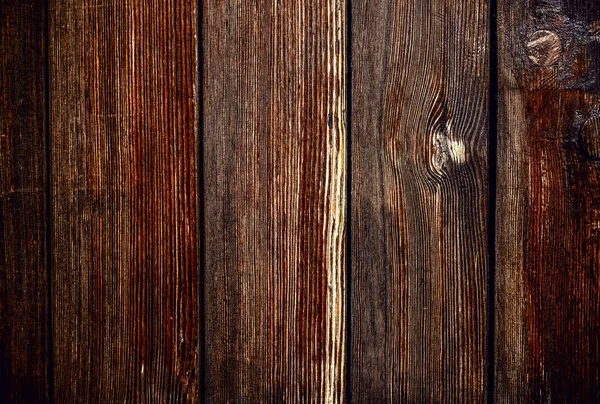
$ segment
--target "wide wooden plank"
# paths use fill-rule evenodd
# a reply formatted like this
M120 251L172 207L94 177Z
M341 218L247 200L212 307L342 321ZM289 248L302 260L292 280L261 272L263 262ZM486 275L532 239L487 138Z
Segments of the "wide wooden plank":
M341 402L343 398L344 340L345 138L345 8L343 0L299 1L235 1L205 0L203 9L205 174L206 250L206 402Z
M13 1L0 0L0 403L48 402L49 396L48 369L48 312L47 223L47 169L46 148L47 134L45 70L46 66L46 12L44 1L34 0Z
M482 402L486 401L487 329L487 247L488 157L489 5L487 0L430 1L352 0L352 163L351 244L352 248L351 291L352 298L351 383L353 402Z
M50 0L50 35L52 195L52 297L55 392L56 402L145 402L150 403L199 402L199 343L200 339L199 262L198 121L197 82L198 76L197 1L127 0L110 1Z
M600 231L600 165L598 117L600 113L600 49L599 45L600 9L596 0L524 1L499 2L499 83L497 254L496 329L495 347L496 402L532 402L587 403L600 401Z

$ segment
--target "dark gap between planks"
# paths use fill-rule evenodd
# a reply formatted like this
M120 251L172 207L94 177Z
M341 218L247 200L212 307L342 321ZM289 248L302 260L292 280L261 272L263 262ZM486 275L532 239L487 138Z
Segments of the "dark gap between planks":
M45 10L44 33L44 83L45 87L46 137L46 182L46 234L45 234L47 290L46 302L47 304L47 335L48 357L47 363L48 393L48 398L50 403L54 403L54 375L53 360L54 356L53 349L52 299L52 239L51 235L52 215L51 174L51 148L50 89L50 54L49 50L50 46L49 19L49 0L44 1Z
M488 175L488 253L489 260L488 285L488 345L487 349L488 357L488 366L487 373L488 377L487 396L489 404L494 402L495 358L494 353L495 327L495 295L496 251L496 222L495 217L496 207L497 145L498 98L498 50L497 27L497 0L490 0L490 46L489 55L490 59L489 98L489 125L488 156L489 160Z
M346 69L345 73L346 95L346 203L346 263L345 277L346 289L345 298L346 302L345 319L345 359L346 367L344 371L345 383L345 394L347 403L352 403L352 357L351 353L352 345L352 302L351 298L352 274L352 232L351 230L352 214L352 136L352 26L351 15L352 17L352 0L346 0L346 53L345 57Z
M206 321L205 298L205 267L206 263L205 238L205 213L204 196L205 192L204 173L204 105L203 101L204 89L204 57L203 34L203 0L198 0L197 7L197 35L198 41L197 84L198 132L198 180L199 226L200 230L199 239L199 283L199 311L200 315L199 358L198 371L199 369L200 401L201 404L206 403L205 365L206 337Z

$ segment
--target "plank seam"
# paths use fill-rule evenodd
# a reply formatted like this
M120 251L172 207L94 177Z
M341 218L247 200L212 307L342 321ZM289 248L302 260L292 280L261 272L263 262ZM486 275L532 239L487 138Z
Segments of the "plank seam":
M46 209L45 215L46 225L45 244L47 288L47 313L47 347L48 351L47 366L47 389L48 399L50 403L54 403L54 374L53 359L54 355L53 344L52 301L52 215L51 158L51 124L50 89L51 85L50 80L50 54L49 50L50 46L49 17L50 0L46 0L44 4L45 8L44 25L44 37L45 41L44 48L44 74L45 96L45 112L46 148L45 152L46 156L46 187L46 193L45 197Z
M488 363L487 400L490 404L494 402L495 358L494 346L495 336L495 288L496 262L496 231L497 179L497 157L498 149L497 145L498 99L498 46L497 29L498 25L497 18L497 0L490 0L490 41L489 101L489 124L488 157L489 161L488 172L488 253L489 260L488 285L488 345L487 349Z
M204 4L203 0L198 0L197 3L197 67L197 100L198 120L197 124L198 136L198 191L199 195L198 199L199 223L200 230L199 239L199 256L200 260L199 277L200 284L198 289L199 295L198 303L200 316L199 361L198 365L199 375L200 395L199 400L201 404L206 403L206 309L205 298L206 294L205 290L206 284L205 274L206 260L206 245L205 236L206 232L205 221L205 206L204 202L205 194L204 163L204 61L203 24L203 8Z
M351 225L352 219L352 165L351 161L352 155L352 59L352 25L351 21L352 11L352 4L351 0L346 0L346 10L345 14L346 20L345 26L346 32L345 74L346 98L346 187L346 278L346 289L345 298L346 302L345 339L345 354L346 358L345 363L345 394L347 404L352 402L352 380L351 363L352 357L351 353L352 329L352 296L351 292L352 280L352 229Z

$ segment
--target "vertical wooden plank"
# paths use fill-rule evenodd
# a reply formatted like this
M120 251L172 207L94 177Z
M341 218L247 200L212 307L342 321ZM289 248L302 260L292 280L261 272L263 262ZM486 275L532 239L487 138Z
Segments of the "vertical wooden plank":
M600 49L599 45L600 9L596 0L523 0L513 2L499 1L499 156L497 229L496 356L496 402L596 402L600 400L600 297L599 293L600 257L600 169L597 145L600 135L597 124L600 113Z
M56 402L199 402L199 359L198 196L197 9L197 1L129 0L106 1L52 0L50 6L51 139L53 216L52 231L53 302L55 375Z
M285 2L276 0L265 2L205 0L203 15L205 64L204 97L206 241L206 372L207 402L339 402L343 400L345 185L345 9L343 0Z
M10 403L29 402L48 402L48 377L47 258L46 244L47 226L46 198L47 194L46 140L46 86L45 82L46 52L45 24L46 14L44 1L18 1L0 0L0 402Z
M489 63L488 0L430 1L352 0L352 348L352 396L354 402L482 402L486 401L487 321L487 176Z

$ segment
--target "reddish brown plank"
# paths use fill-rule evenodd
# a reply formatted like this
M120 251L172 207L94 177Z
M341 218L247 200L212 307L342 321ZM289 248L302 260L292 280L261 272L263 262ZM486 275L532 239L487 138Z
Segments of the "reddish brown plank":
M254 2L246 0L232 2L206 0L203 9L204 55L204 96L206 243L206 391L208 403L235 402L343 402L344 348L345 132L345 6L343 0Z
M127 0L108 1L50 0L51 133L53 221L52 228L54 387L56 402L190 402L199 402L199 252L197 86L197 1Z
M499 1L499 143L498 174L496 332L495 351L496 397L498 402L528 402L588 403L600 401L600 297L599 293L600 257L600 168L597 144L600 137L596 116L600 115L600 50L598 32L600 9L596 0L534 1L521 0L513 2Z
M46 65L45 2L34 0L20 1L0 0L0 402L7 403L47 402L49 397L48 369L47 266L47 225L46 198L47 194L46 123L46 95L45 72Z
M352 312L351 382L353 403L432 402L482 402L486 401L487 329L487 243L489 40L489 2L485 0L434 1L352 0L352 283Z

